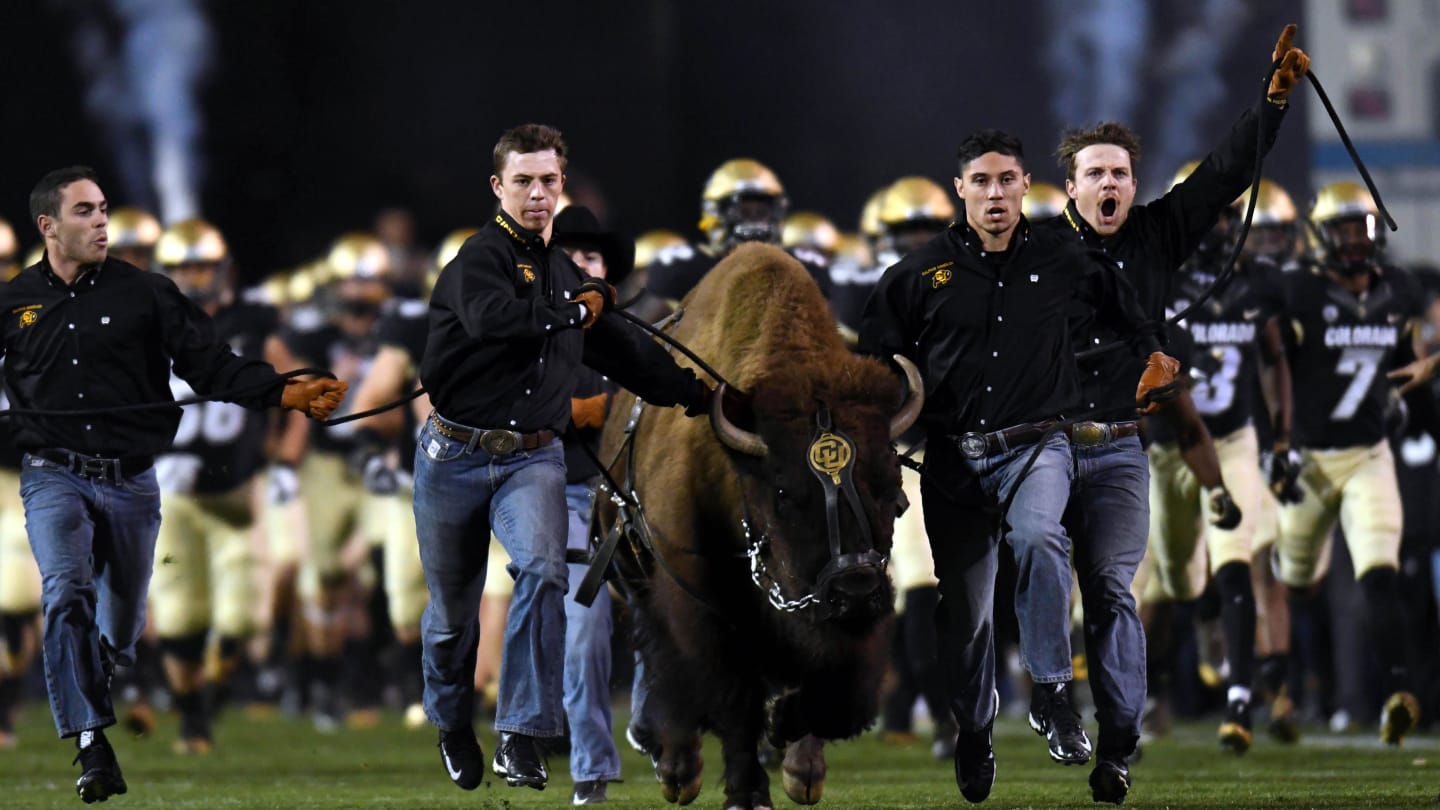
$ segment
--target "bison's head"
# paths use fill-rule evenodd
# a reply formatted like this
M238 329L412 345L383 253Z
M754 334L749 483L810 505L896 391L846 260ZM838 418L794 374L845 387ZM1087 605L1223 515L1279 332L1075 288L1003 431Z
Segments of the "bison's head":
M717 438L727 447L739 473L742 507L753 578L779 610L804 611L822 619L864 622L891 611L894 591L886 571L895 518L902 498L899 462L891 442L914 422L923 404L923 387L916 367L903 357L895 358L906 373L910 394L903 397L894 375L877 362L847 355L834 367L811 369L793 368L757 381L748 397L716 396L710 419Z

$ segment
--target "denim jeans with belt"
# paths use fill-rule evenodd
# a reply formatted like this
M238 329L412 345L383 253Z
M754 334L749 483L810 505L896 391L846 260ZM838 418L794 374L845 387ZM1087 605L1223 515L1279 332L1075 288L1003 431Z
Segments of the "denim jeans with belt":
M134 648L145 625L146 598L160 522L160 495L154 468L116 482L79 476L55 463L27 454L22 461L21 492L30 544L42 579L42 605L44 613L43 655L46 683L54 721L61 738L115 724L109 685L114 665L134 665Z
M978 479L979 488L992 508L957 502L938 480L922 476L922 503L942 598L937 613L942 662L957 722L964 731L983 728L993 722L996 710L993 606L1000 537L1009 543L1018 568L1015 602L1024 664L1036 683L1068 681L1072 676L1069 637L1070 541L1060 523L1071 488L1072 460L1068 439L1059 432L1049 438L1023 479L1020 474L1036 448L1032 445L977 459L960 459ZM992 506L1002 503L1016 491L1001 527Z
M538 737L559 737L564 731L562 688L565 636L564 598L569 587L565 559L567 517L563 447L558 440L533 450L496 457L478 446L444 437L428 419L417 440L413 500L418 542L430 598L422 617L423 708L429 720L444 731L466 728L473 721L473 675L479 638L478 611L485 578L491 529L510 555L509 573L516 581L506 624L495 729Z
M620 760L613 733L609 684L612 668L611 652L612 602L608 586L601 586L589 608L570 597L564 600L566 623L564 675L564 704L571 734L570 771L574 781L614 781L620 779ZM567 484L566 495L569 511L568 549L588 550L589 521L596 488L589 483ZM588 564L572 563L568 565L571 594L578 589L588 570Z
M1138 437L1131 436L1093 447L1074 446L1075 479L1065 523L1074 540L1076 568L1084 607L1084 634L1102 752L1111 747L1128 756L1137 740L1147 691L1145 638L1130 586L1146 551L1149 526L1149 469L1147 456Z

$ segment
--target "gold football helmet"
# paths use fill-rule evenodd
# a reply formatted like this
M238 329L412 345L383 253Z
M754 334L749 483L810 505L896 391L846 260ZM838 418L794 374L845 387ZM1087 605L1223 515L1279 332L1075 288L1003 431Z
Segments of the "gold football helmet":
M1357 275L1369 271L1374 265L1384 244L1384 229L1380 226L1379 210L1367 189L1361 185L1347 180L1324 185L1317 193L1309 214L1311 241L1328 268L1349 275Z
M946 227L955 216L955 209L949 195L940 185L926 177L910 176L901 178L889 186L881 197L878 216L882 228L887 230L895 226L919 222L938 222Z
M837 263L843 260L851 263L854 267L864 269L872 267L874 262L873 255L868 241L858 234L841 232L834 251Z
M19 244L14 229L6 220L0 218L0 281L7 281L17 275L22 268L18 263Z
M173 267L188 264L217 264L226 260L229 256L228 247L221 233L212 224L200 219L189 219L177 223L163 230L155 244L155 261L163 267Z
M882 202L889 187L885 186L872 193L866 201L862 209L858 225L860 234L873 242L879 239L882 234L882 228L880 218L880 210Z
M880 199L878 214L881 232L877 245L877 252L892 252L901 258L945 230L955 217L956 211L948 193L938 184L926 177L910 176L901 178L890 185Z
M439 274L449 263L455 259L464 243L472 236L480 231L476 228L462 228L449 232L437 248L434 264L426 275L424 290L427 299L432 291Z
M635 259L635 271L643 270L655 262L661 252L667 249L687 245L685 238L676 232L664 229L655 229L644 233L636 238Z
M787 216L783 223L781 243L786 249L807 248L819 251L827 255L833 254L839 240L839 231L829 219L818 213L809 211L800 211Z
M228 247L221 233L212 224L200 219L191 219L175 223L162 232L155 245L154 261L175 283L185 295L202 305L224 302L229 286L228 271Z
M136 248L149 249L154 247L161 237L163 229L158 220L151 214L141 209L130 207L121 207L111 210L108 215L107 236L109 250Z
M341 280L355 278L382 281L389 275L391 268L391 257L383 242L370 233L356 231L344 234L335 241L327 257L331 280Z
M43 242L31 248L27 253L22 265L27 268L37 264L44 258L45 248Z
M1069 195L1061 188L1049 183L1036 181L1032 183L1022 201L1022 213L1028 220L1035 221L1052 218L1063 213L1069 202Z
M1262 258L1280 265L1291 259L1297 244L1297 233L1298 211L1290 195L1277 183L1267 178L1261 178L1250 231L1242 250L1246 258ZM1242 221L1250 200L1250 189L1248 188L1233 204L1237 218Z
M726 249L746 240L779 243L782 221L788 210L788 201L783 186L773 171L757 161L747 158L737 158L725 162L710 175L702 193L702 208L699 228L713 246Z

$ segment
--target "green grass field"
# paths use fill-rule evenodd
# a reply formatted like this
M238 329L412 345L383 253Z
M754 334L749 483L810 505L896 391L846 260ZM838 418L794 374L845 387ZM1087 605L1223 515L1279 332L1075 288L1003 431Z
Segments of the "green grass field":
M119 731L112 736L131 791L104 804L106 808L504 808L569 806L571 784L564 759L551 758L552 782L544 792L508 787L493 778L472 794L455 788L441 769L433 730L406 731L398 717L387 717L379 728L322 736L305 721L281 719L258 720L231 713L218 724L216 751L200 758L172 755L175 720L167 717L154 737L136 741ZM1237 758L1221 753L1213 742L1214 724L1180 724L1169 737L1146 745L1143 759L1132 768L1134 783L1126 808L1357 808L1440 807L1440 739L1418 736L1399 749L1382 748L1372 735L1312 735L1297 746L1283 747L1261 736L1248 756ZM933 761L927 744L904 747L882 744L872 735L829 747L829 775L821 808L910 808L969 807L954 787L951 763ZM19 747L0 753L0 808L77 808L72 742L56 740L44 704L34 703L22 712ZM985 808L1091 807L1087 766L1066 768L1049 762L1041 741L1018 720L1005 720L997 729L998 783ZM610 807L666 808L646 760L621 743L626 782L610 786ZM720 808L722 803L718 746L711 738L705 750L705 788L693 807ZM792 806L774 776L772 795L778 807ZM482 729L481 740L487 755L493 752L494 734Z

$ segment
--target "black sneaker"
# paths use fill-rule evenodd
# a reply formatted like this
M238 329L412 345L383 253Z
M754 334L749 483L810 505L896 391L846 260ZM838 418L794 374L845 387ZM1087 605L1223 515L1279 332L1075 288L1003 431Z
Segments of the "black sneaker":
M954 752L954 765L956 782L963 797L972 803L982 803L990 794L995 781L996 767L992 736L992 726L976 731L958 731Z
M1225 718L1218 730L1219 743L1222 747L1238 755L1246 753L1251 746L1253 738L1250 705L1246 700L1233 700L1228 705Z
M474 790L482 783L484 774L484 760L483 753L472 728L467 726L453 731L440 731L438 745L444 766L449 776L456 785L465 790Z
M1055 762L1068 765L1083 765L1091 759L1093 747L1070 700L1070 684L1065 682L1046 684L1036 684L1033 688L1029 725L1038 734L1047 738L1049 754Z
M535 738L527 735L509 732L499 732L499 747L493 761L493 772L499 776L503 776L510 787L525 786L539 790L543 790L548 780L548 772L545 764L541 757Z
M1092 801L1099 803L1123 804L1130 787L1130 772L1124 759L1101 758L1088 779L1092 790Z
M83 731L77 738L78 752L73 762L81 765L82 773L76 783L77 794L86 803L105 801L111 796L125 794L128 789L113 750L101 730Z
M576 782L572 799L572 804L578 806L603 803L607 802L606 784L605 780L587 780Z

